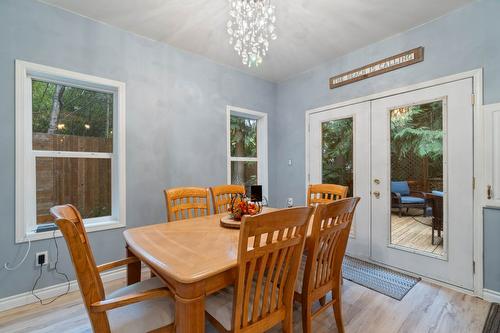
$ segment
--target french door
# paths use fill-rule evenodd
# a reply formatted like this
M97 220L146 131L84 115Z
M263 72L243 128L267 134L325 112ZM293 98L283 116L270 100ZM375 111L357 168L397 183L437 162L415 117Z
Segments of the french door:
M334 183L349 186L349 195L356 196L363 198L358 205L356 215L352 225L351 236L348 245L347 252L351 255L362 258L368 258L370 254L370 204L369 199L370 191L370 102L365 102L310 115L309 141L310 167L309 184L326 183Z
M361 199L348 249L350 255L367 258L380 263L468 289L473 291L473 109L471 104L472 78L457 81L317 113L310 114L309 153L309 183L340 183L352 187L351 193ZM352 173L352 181L347 175Z

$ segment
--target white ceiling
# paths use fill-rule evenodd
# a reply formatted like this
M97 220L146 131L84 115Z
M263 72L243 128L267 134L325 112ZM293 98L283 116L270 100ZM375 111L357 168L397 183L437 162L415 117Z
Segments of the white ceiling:
M229 5L227 0L44 0L42 1L109 24L207 57L217 62L239 68L254 75L273 81L281 81L291 76L369 44L415 27L438 17L473 0L272 0L276 7L278 40L271 42L269 52L260 68L248 68L241 64L240 59L229 44L225 26L228 19L228 11Z

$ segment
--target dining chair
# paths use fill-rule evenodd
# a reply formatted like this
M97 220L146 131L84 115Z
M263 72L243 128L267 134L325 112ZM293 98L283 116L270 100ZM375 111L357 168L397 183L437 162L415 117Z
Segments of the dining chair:
M228 206L231 202L231 201L234 196L239 194L244 195L245 193L245 187L242 185L236 185L230 184L232 185L225 185L215 186L210 188L213 208L214 214L224 213L228 210Z
M66 241L76 274L81 294L94 332L104 333L113 332L127 333L156 331L167 332L173 332L175 315L174 311L175 303L170 292L158 278L154 278L138 282L112 292L106 297L100 274L101 272L121 266L139 262L138 258L132 257L97 266L95 261L80 213L73 205L52 206L50 212Z
M308 205L321 204L327 203L346 198L348 193L349 187L335 184L311 184L308 186L307 203Z
M182 187L178 188L175 188L164 190L167 209L167 213L168 221L173 221L202 216L210 215L209 196L209 189L198 187Z
M312 332L312 319L332 305L338 332L344 332L341 298L342 263L348 240L354 212L360 198L356 197L339 200L331 203L318 205L315 210L311 234L306 242L305 251L298 274L294 299L302 304L302 322L303 332ZM312 308L313 302L320 300L321 307L313 313ZM332 291L332 300L326 304L326 294Z
M293 301L294 287L307 232L308 222L313 211L313 207L298 207L252 216L243 216L239 237L236 279L235 285L224 289L209 296L205 299L207 318L220 332L263 332L282 322L283 332L292 333L293 329L292 317L293 313Z

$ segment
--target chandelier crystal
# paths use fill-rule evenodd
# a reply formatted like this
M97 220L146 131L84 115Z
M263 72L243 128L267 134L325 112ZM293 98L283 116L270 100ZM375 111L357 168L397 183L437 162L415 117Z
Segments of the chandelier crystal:
M269 46L269 40L275 40L277 37L275 30L275 25L276 20L275 13L275 6L270 4L270 0L229 0L230 6L230 18L227 24L227 31L230 37L228 42L234 46L234 50L241 56L243 64L249 67L256 66L262 63L263 57L267 54Z

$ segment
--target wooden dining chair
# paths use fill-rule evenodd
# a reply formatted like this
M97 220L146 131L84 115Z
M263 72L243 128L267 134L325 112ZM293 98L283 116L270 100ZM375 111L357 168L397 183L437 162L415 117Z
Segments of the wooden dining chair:
M50 208L50 212L66 241L76 274L81 294L94 332L104 333L113 332L173 332L175 315L174 311L175 303L170 292L158 278L154 278L138 282L112 292L106 298L100 274L101 272L121 266L139 262L138 258L132 257L97 266L95 261L80 213L73 205L62 205Z
M242 185L222 185L218 186L210 187L213 208L214 214L224 213L228 210L228 206L231 202L231 201L234 196L239 194L244 195L245 193L245 187Z
M221 332L263 332L282 322L284 332L292 333L293 296L295 283L305 240L308 222L313 211L313 207L299 207L251 216L243 216L239 238L236 280L234 287L228 287L209 296L205 299L207 317L214 326Z
M202 216L210 215L209 196L209 189L198 187L182 187L176 188L165 190L164 191L167 209L167 213L168 221L173 221Z
M307 201L308 205L322 204L327 203L346 198L348 193L348 187L340 185L332 184L311 184L308 186Z
M360 198L356 197L339 200L328 204L321 204L317 206L314 215L311 235L306 241L304 258L302 260L295 289L295 300L302 304L302 322L303 332L312 332L312 319L332 305L338 332L344 332L342 313L341 295L342 264L348 240L354 212ZM313 302L320 300L321 307L313 313L312 308ZM332 300L326 304L325 297L330 290L332 294Z

